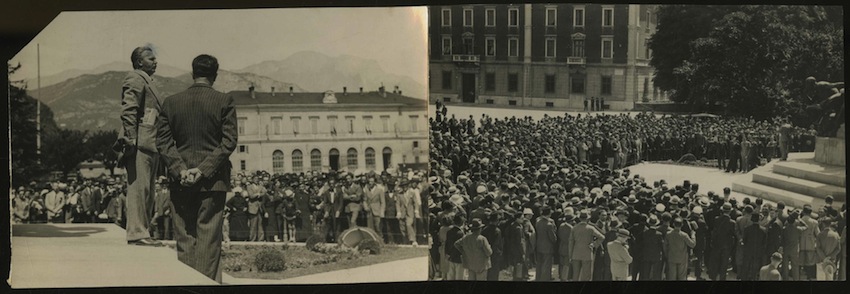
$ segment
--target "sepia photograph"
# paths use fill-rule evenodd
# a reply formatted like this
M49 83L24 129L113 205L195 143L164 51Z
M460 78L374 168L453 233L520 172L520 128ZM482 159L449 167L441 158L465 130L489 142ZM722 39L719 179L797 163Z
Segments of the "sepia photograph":
M427 7L375 7L367 8L306 8L108 11L63 11L7 63L9 82L11 265L8 283L15 289L43 288L360 283L426 281L428 277L428 202L431 192L429 177L427 21Z
M436 174L430 280L577 282L626 281L846 281L846 181L844 110L844 8L832 6L589 4L537 3L429 6L429 81L431 174Z

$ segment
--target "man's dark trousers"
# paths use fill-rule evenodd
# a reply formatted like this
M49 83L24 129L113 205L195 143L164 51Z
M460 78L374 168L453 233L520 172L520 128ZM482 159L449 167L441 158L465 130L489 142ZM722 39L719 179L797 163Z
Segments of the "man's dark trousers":
M226 196L226 192L221 191L203 192L185 191L171 188L171 199L174 211L173 217L174 229L174 236L177 243L178 260L216 281L221 283L221 272L220 267L223 215Z

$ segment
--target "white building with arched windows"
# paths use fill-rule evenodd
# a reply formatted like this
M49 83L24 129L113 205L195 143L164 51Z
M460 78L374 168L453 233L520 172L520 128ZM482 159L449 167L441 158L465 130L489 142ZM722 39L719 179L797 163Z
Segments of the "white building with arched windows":
M382 172L389 168L428 168L428 137L427 102L423 100L404 96L399 92L363 92L361 87L360 92L344 92L304 93L280 92L263 93L252 91L233 91L229 93L234 99L238 122L238 146L230 158L234 172L264 170L270 173L297 173L311 171L348 171L357 174L371 171Z

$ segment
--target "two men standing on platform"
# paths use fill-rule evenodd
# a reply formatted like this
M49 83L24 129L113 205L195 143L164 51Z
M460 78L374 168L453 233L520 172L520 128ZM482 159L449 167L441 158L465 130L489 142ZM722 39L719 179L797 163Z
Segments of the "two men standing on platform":
M237 142L237 120L232 97L214 90L212 86L216 79L219 65L215 56L199 55L192 62L192 75L195 83L185 91L166 98L159 97L151 83L157 64L155 52L151 46L147 45L133 49L131 57L134 70L127 75L122 86L122 119L123 132L119 141L128 174L127 217L127 244L159 246L160 242L151 238L150 229L154 213L155 203L155 184L162 160L168 177L170 200L166 200L173 219L174 236L177 243L178 259L212 279L221 282L220 261L225 193L230 190L230 154L235 150Z

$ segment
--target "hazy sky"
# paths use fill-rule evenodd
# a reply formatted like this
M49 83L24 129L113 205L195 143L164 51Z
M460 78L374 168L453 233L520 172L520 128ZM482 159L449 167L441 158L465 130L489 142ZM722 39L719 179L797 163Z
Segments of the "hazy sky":
M222 69L235 70L266 60L281 60L298 51L311 50L332 56L349 55L376 60L385 71L408 76L422 84L427 84L427 9L423 7L398 7L394 8L326 8L148 11L63 12L55 19L29 44L10 61L14 64L20 63L24 66L12 78L35 78L37 70L36 44L40 43L42 76L55 74L68 69L90 69L115 61L127 63L128 70L131 69L129 57L133 48L148 43L155 45L159 63L189 70L192 58L203 53L214 55L218 58Z

